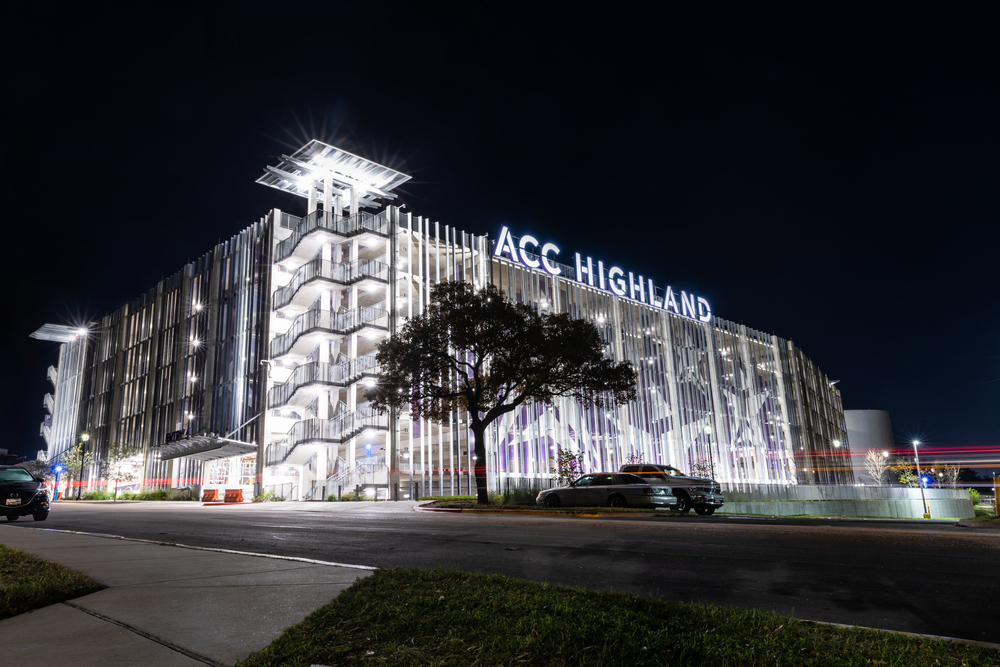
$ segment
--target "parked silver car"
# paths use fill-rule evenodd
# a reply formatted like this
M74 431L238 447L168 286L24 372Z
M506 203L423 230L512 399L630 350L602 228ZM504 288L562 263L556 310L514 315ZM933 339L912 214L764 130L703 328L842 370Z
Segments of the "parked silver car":
M677 507L678 500L669 486L651 484L637 475L617 473L596 473L582 476L565 487L559 487L542 491L536 498L536 503L548 507L573 506L596 507L600 506L623 507L647 507L670 509Z
M685 515L693 508L698 515L710 515L723 506L725 499L721 491L719 483L712 479L690 476L668 465L654 464L630 464L621 466L620 471L642 477L649 484L665 483L670 485L678 499L678 510Z

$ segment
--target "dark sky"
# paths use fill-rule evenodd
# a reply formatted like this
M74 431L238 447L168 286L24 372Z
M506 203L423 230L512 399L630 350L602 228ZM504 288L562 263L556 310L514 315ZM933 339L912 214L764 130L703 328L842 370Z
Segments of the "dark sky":
M47 366L56 360L56 345L27 338L39 326L102 316L277 207L297 212L305 202L253 183L264 167L313 136L413 174L401 195L411 211L468 231L495 236L501 224L558 244L567 260L576 251L706 296L716 315L795 341L842 390L845 407L889 409L897 442L918 438L940 449L970 450L967 460L1000 461L1000 330L996 229L1000 205L999 6L994 3L893 4L906 12L867 9L801 13L705 2L673 3L649 12L581 3L527 10L508 3L477 3L436 14L416 5L271 4L153 10L138 4L5 10L2 77L3 199L8 262L3 334L9 372L3 386L4 448L31 455L43 445L38 435Z

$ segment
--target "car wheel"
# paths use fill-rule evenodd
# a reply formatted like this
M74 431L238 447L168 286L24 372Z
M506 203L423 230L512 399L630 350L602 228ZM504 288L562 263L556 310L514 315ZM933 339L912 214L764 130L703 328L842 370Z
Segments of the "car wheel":
M6 516L6 520L12 522L12 521L16 521L19 517L18 515L14 514L9 514Z
M694 509L698 515L709 516L713 514L716 508L701 506L696 506Z
M48 513L46 512L44 513L36 513L32 515L35 522L36 521L44 521L48 518Z
M691 503L690 499L687 495L682 493L683 494L678 495L677 511L683 514L687 514L691 509Z
M545 498L544 505L550 508L557 508L561 506L558 496L554 494L550 494Z
M609 500L609 504L611 507L622 508L627 507L627 503L626 499L622 496L618 495L613 495Z

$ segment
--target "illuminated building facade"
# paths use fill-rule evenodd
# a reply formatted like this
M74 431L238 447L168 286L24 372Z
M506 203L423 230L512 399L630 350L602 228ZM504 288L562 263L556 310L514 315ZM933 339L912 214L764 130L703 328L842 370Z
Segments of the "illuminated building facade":
M840 396L833 384L790 342L716 317L706 299L579 255L562 264L558 246L502 228L495 241L417 216L392 203L393 191L410 177L315 140L268 169L258 182L307 199L307 213L302 218L277 210L82 332L47 324L34 337L61 342L59 368L49 368L56 392L43 428L51 459L89 434L88 448L99 458L111 442L129 442L142 448L137 460L144 488L243 489L245 498L265 490L290 500L310 500L362 488L382 499L469 493L474 489L472 442L465 415L457 413L441 424L412 419L407 412L378 414L366 403L366 393L377 381L376 346L426 306L432 285L449 279L497 285L514 301L591 320L599 327L613 359L630 361L639 373L638 399L608 410L584 408L567 398L550 406L526 405L495 423L487 448L490 488L502 488L507 479L552 484L560 449L583 455L585 471L608 470L634 459L707 471L723 483L853 483Z

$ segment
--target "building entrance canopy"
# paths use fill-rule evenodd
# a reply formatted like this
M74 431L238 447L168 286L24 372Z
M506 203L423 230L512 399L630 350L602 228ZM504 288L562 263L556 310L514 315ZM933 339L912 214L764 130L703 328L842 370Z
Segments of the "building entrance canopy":
M187 437L156 446L154 451L159 453L161 461L184 457L195 460L206 461L253 453L257 452L257 445L250 443L213 436L197 435Z

